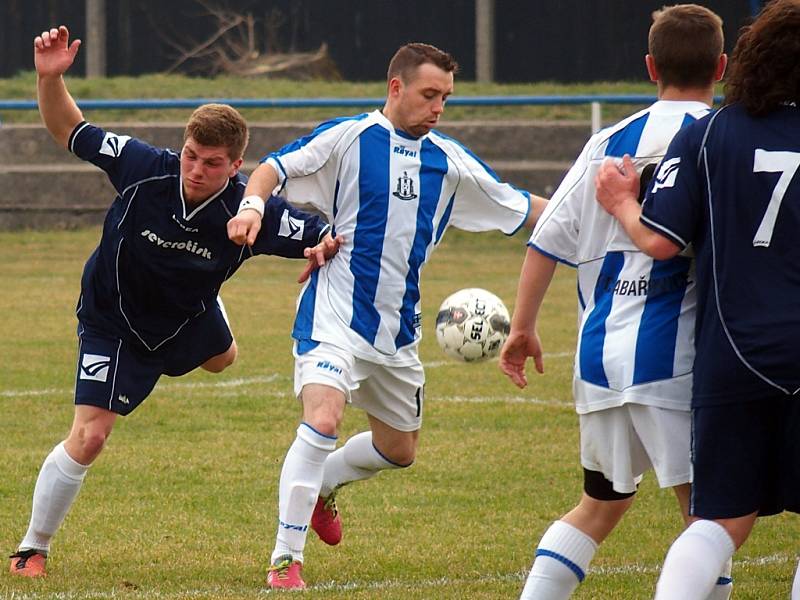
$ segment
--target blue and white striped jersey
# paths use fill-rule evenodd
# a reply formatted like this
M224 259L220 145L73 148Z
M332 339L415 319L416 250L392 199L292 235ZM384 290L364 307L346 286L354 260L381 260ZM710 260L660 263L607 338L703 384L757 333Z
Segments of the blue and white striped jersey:
M673 141L643 205L642 222L682 247L691 242L696 255L698 287L697 352L692 406L751 402L782 395L800 395L800 246L797 241L800 222L800 108L788 104L760 117L750 116L741 104L732 104L680 132Z
M594 180L597 170L606 158L630 154L639 171L661 160L672 138L682 126L707 114L710 108L699 102L660 101L592 137L550 201L532 234L529 245L551 258L577 267L580 314L573 387L578 413L585 413L617 406L630 402L673 409L688 410L690 405L694 351L694 325L696 300L693 260L685 255L666 261L654 260L638 250L616 220L596 202Z
M416 347L420 337L420 272L449 225L474 232L498 229L511 235L525 222L530 206L529 195L499 181L495 173L461 144L434 131L417 139L395 128L380 111L325 122L311 133L263 159L279 171L281 192L291 202L309 202L328 218L344 241L337 255L313 276L300 295L293 335L301 353L322 340L343 347L364 360L398 366L418 363Z
M87 324L135 343L144 350L154 351L177 335L188 322L214 304L222 284L253 254L266 254L302 258L304 247L315 245L327 226L321 219L289 207L282 199L272 197L267 204L264 225L252 250L235 244L227 238L226 222L236 213L246 185L246 178L239 174L227 181L223 188L199 206L189 207L183 199L179 155L168 150L153 147L137 139L112 133L84 122L76 127L69 139L69 151L105 170L118 195L107 213L100 242L84 267L78 311L78 318Z

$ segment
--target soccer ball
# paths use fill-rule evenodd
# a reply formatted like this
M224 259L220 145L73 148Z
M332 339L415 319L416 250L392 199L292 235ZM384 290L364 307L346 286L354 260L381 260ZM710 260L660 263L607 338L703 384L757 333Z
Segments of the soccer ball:
M443 351L450 357L467 362L481 361L496 356L499 352L510 330L510 320L508 310L500 299L489 291L478 288L469 288L460 290L446 298L440 307L436 321L436 338Z

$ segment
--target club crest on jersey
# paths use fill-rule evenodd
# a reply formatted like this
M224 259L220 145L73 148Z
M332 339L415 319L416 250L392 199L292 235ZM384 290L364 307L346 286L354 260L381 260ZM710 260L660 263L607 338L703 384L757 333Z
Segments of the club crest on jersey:
M285 237L290 239L301 240L303 239L304 227L304 221L292 217L287 209L285 209L281 217L281 221L278 234L279 237Z
M81 359L79 379L103 382L107 382L108 373L111 360L109 356L98 355L86 353L82 355Z
M679 169L680 157L677 157L664 161L661 165L655 177L653 188L653 193L656 193L660 189L665 188L669 188L674 186Z
M119 157L126 143L131 139L130 136L122 135L118 135L114 133L107 132L101 145L99 153L105 155L115 158Z
M414 183L413 179L409 178L405 170L402 177L398 177L397 186L392 195L404 201L409 201L418 197L414 189Z

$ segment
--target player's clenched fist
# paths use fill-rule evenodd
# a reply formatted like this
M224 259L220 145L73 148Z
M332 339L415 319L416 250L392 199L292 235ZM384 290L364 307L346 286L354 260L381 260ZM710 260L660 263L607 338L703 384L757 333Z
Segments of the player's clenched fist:
M261 228L261 216L256 210L250 209L246 209L229 220L227 224L227 230L229 239L237 244L242 245L246 244L252 247Z

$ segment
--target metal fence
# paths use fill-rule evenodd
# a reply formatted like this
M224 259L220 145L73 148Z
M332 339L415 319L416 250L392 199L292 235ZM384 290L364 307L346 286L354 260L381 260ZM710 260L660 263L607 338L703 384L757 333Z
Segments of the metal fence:
M120 109L135 110L146 109L195 108L203 104L215 102L228 104L237 108L267 108L374 107L383 105L386 98L267 98L263 99L245 98L185 98L181 99L90 99L77 101L79 108L87 110ZM499 106L540 105L568 105L589 104L591 108L591 129L594 134L602 128L602 104L649 104L656 101L656 96L630 94L628 95L562 95L540 96L475 96L450 98L447 102L449 106ZM38 110L37 102L32 100L0 100L0 111L9 110ZM721 102L721 97L717 96L713 99L717 103Z

